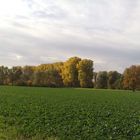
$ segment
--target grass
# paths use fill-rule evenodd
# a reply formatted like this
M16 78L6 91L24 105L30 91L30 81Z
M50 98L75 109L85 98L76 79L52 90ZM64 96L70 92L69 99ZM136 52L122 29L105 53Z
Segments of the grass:
M1 86L0 89L0 140L53 140L92 140L97 139L102 140L107 139L133 139L140 140L140 92L133 93L132 91L107 90L85 89L81 89L61 88L63 89L55 88L19 87L15 87Z

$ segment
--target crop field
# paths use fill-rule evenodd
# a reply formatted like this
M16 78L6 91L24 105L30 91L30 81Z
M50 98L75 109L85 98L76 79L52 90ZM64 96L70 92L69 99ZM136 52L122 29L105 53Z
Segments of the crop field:
M133 139L140 140L140 92L124 91L120 90L101 90L91 89L53 88L24 87L15 87L1 86L0 89L0 140L65 140L92 140L97 139L101 140L110 139Z

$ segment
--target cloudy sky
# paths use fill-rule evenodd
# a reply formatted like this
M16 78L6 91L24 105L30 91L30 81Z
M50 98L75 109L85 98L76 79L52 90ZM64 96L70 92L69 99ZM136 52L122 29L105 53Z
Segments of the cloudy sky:
M36 65L42 63L48 63L58 61L64 61L70 57L75 56L92 59L94 61L94 65L95 71L104 70L117 70L121 72L125 69L124 68L133 64L140 64L140 0L70 0L0 0L0 65L12 66L17 65Z

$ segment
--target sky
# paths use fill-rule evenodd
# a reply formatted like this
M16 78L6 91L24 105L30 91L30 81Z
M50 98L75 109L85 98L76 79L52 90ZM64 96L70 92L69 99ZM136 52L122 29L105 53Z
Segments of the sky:
M51 63L59 61L64 61L71 57L76 56L83 58L92 59L94 62L94 70L99 71L108 70L106 71L115 70L123 72L125 68L135 64L135 65L140 64L140 0L70 0L0 0L0 65L10 66L25 65L36 65L44 63Z

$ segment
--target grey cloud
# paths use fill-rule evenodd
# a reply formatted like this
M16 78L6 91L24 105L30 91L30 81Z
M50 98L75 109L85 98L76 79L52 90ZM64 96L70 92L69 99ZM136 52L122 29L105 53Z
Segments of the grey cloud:
M24 0L27 4L32 10L32 16L36 17L37 18L52 19L59 20L65 18L66 18L66 11L62 8L60 7L62 6L56 5L57 4L53 1L49 0L46 1L40 0L41 4L38 1L34 0L28 0L30 1ZM35 7L37 8L34 8Z
M33 16L37 17L37 18L45 18L48 19L49 18L49 19L53 19L53 20L60 20L66 18L66 16L64 12L58 11L57 12L47 12L43 10L42 11L35 11L33 12ZM58 14L57 12L59 12ZM56 13L57 13L57 14Z
M16 26L16 28L21 28L24 29L22 28L27 29L32 28L30 27L29 26L24 24L20 22L15 21L10 23L14 26Z

